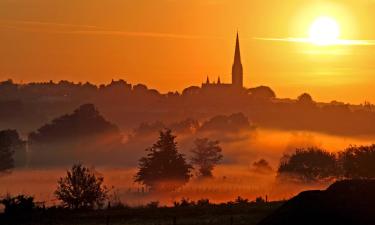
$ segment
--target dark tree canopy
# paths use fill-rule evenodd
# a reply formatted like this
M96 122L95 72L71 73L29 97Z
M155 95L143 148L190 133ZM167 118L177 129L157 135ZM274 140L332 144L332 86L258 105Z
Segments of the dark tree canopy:
M17 131L15 130L4 130L0 131L0 172L10 173L13 168L14 168L15 164L14 154L17 151L25 150L25 142L21 140Z
M201 138L203 139L196 139L194 143L194 146L191 151L193 155L191 159L192 164L198 166L199 176L204 177L212 177L212 171L217 164L218 164L221 159L222 161L223 155L221 154L222 150L219 145L219 141L212 141L206 138Z
M265 173L269 173L273 171L273 170L268 161L264 159L259 159L259 160L254 162L253 164L253 168L255 172Z
M326 151L318 148L312 147L313 148L301 149L297 149L293 154L289 155L284 155L282 160L278 169L278 173L279 177L283 177L294 178L298 180L298 181L309 182L323 181L324 180L330 179L336 176L338 171L337 166L337 160L335 154Z
M369 146L350 146L344 151L339 154L339 160L345 177L350 178L375 178L375 145L371 145Z
M71 170L67 171L67 175L63 177L58 180L58 187L55 192L55 196L62 201L65 206L73 209L101 207L106 199L107 197L108 190L103 184L104 178L95 174L92 170L80 164L78 164L73 166Z
M147 186L152 190L157 191L169 191L174 190L188 182L191 176L190 171L192 167L186 161L183 154L178 153L177 144L171 130L160 131L159 139L151 148L145 149L148 153L146 157L142 157L139 161L139 170L135 177L135 181L143 184Z
M306 93L304 93L302 94L299 96L298 95L297 101L299 104L304 105L312 105L316 103L314 101L310 94Z
M268 100L276 98L276 94L275 93L270 87L264 86L261 86L257 87L248 89L249 92L253 98L258 99L264 100Z
M236 113L228 116L222 115L216 116L203 123L199 130L202 131L233 131L238 131L251 129L253 128L247 117L242 113Z
M107 134L119 134L119 129L114 125L106 120L98 111L93 104L83 104L71 114L65 115L55 119L49 124L47 124L39 128L37 132L34 132L29 135L29 139L31 142L42 143L49 143L58 141L74 139L85 137L91 137L96 135Z
M4 211L5 214L10 216L21 217L28 213L30 213L34 210L36 206L34 202L34 198L30 196L20 195L13 197L9 195L7 195L4 199L0 200L0 203L4 205L5 208Z

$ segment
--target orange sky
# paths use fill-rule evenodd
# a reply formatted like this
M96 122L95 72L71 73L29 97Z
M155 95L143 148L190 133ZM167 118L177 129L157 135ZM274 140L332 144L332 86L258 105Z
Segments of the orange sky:
M222 81L229 82L235 42L235 33L238 27L240 34L243 66L246 86L268 85L273 88L280 97L295 97L303 92L310 92L315 99L323 101L339 100L347 102L361 103L365 100L375 102L375 81L373 77L375 73L375 46L348 46L320 47L302 43L291 43L259 40L254 37L277 38L306 37L310 24L316 16L325 15L335 18L341 26L342 38L351 39L375 39L375 31L373 25L375 18L375 1L367 0L314 1L298 0L104 0L0 0L0 79L13 78L16 82L55 80L66 79L76 81L88 81L96 83L108 83L112 78L117 79L121 78L133 83L144 83L163 92L171 90L180 90L191 85L199 85L209 75L213 78L220 74Z

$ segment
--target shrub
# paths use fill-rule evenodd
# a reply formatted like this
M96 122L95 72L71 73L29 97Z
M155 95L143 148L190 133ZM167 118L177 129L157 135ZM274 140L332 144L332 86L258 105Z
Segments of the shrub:
M301 149L297 149L293 154L289 155L284 155L279 166L278 171L278 177L286 178L284 177L295 179L296 181L309 182L314 182L328 180L332 179L338 175L337 160L335 154L326 151L321 149L312 147L313 148Z
M64 205L68 207L73 209L88 208L101 207L107 197L108 190L103 184L104 177L98 176L92 171L86 167L80 164L75 164L77 165L73 165L72 170L68 171L66 177L60 178L58 182L58 187L55 193L56 197L63 202Z
M339 161L343 171L343 175L347 178L375 178L375 145L371 145L369 146L351 146L339 154Z

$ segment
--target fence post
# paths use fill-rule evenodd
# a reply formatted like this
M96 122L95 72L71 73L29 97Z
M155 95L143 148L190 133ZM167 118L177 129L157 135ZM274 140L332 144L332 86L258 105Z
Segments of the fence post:
M108 219L110 219L109 215L107 215L106 220L106 225L109 225L110 220Z
M230 225L233 225L234 221L234 219L232 215L230 218Z
M177 219L175 215L173 218L173 225L177 225Z

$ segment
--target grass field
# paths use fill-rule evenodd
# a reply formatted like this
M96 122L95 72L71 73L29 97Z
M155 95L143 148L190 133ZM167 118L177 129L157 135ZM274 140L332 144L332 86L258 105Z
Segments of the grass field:
M16 215L11 218L4 215L0 215L0 224L14 224L47 225L54 224L73 225L77 224L88 225L100 224L107 225L243 225L248 225L257 224L263 218L268 215L280 206L283 202L258 203L252 202L231 202L220 204L186 204L170 207L158 207L152 204L144 207L128 207L124 206L118 207L113 207L109 209L86 211L72 211L54 207L46 209L39 208L31 214L21 215Z

